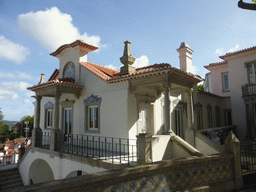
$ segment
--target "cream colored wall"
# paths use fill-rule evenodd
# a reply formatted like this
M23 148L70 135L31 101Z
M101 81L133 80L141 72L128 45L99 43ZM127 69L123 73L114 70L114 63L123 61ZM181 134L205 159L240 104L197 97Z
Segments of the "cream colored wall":
M228 60L230 73L229 74L231 94L231 101L233 120L233 124L237 126L238 134L239 139L241 139L245 136L246 132L246 114L244 101L242 97L242 91L241 86L247 84L248 82L247 72L247 68L245 67L245 63L255 61L256 59L255 53L247 54L249 53L245 54L242 54L245 56L241 57L231 58L232 59Z
M216 119L215 108L216 106L220 107L220 125L223 126L224 126L224 109L231 109L230 99L228 98L221 99L211 96L205 95L199 92L198 93L198 100L202 105L203 124L203 128L206 129L208 128L208 123L207 110L207 106L209 103L212 107L212 114L213 126L211 127L216 127ZM197 128L197 115L195 112L195 128Z
M212 93L213 93L220 96L230 96L230 92L227 92L223 91L222 74L222 73L227 72L229 72L228 65L222 65L220 66L214 67L210 69L211 73L211 83ZM231 84L230 79L230 73L229 76L229 89Z
M72 159L65 158L65 156L52 155L49 150L49 153L45 153L35 150L30 150L28 154L26 154L26 158L24 159L23 160L19 167L19 171L24 185L29 185L30 178L29 177L30 168L33 162L39 159L41 159L47 163L51 169L53 173L54 177L55 180L67 178L65 177L71 172L75 170L81 170L86 173L90 174L98 172L105 171L106 169L95 166L92 166L74 156ZM41 177L37 177L38 180ZM46 167L48 166L43 166Z

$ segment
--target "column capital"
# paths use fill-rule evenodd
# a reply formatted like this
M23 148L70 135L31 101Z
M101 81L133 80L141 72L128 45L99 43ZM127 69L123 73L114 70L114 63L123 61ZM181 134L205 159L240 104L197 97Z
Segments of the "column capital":
M171 86L171 83L166 81L167 82L162 82L162 87L165 89L167 89L171 88L172 84Z
M186 93L189 95L193 95L192 94L194 90L192 87L191 89L187 90L186 89Z
M36 95L36 100L41 101L42 97L43 96Z

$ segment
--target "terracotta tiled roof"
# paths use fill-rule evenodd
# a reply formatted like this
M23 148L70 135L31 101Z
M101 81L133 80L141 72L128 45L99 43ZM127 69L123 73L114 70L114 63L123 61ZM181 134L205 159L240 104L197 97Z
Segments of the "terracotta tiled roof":
M108 80L108 79L118 76L119 72L120 71L115 70L105 67L89 62L80 62L78 61L79 65L80 64L88 70L92 72L99 77L104 80Z
M185 72L181 70L171 66L171 65L167 63L164 63L160 64L156 64L141 68L136 69L136 71L129 73L131 74L119 76L111 78L112 79L106 80L110 83L113 83L123 81L134 79L137 79L152 76L159 75L167 73L172 73L183 78L189 79L191 81L197 83L203 80L200 76Z
M53 73L49 79L48 81L50 81L56 79L59 73L59 70L57 69L55 69Z
M225 59L227 57L237 55L241 53L250 52L248 51L256 50L256 46L255 46L248 48L244 49L234 52L227 53L224 55L219 57L222 59Z
M208 68L219 66L228 64L228 62L226 61L222 61L220 62L212 63L206 66L203 66L207 69L210 69Z
M56 51L50 54L50 55L55 56L59 54L65 49L71 47L73 47L80 46L85 48L89 50L87 51L93 51L98 49L99 48L92 45L90 45L80 40L76 40L75 42L68 44L63 45L59 47Z
M75 83L72 79L66 78L55 78L55 80L52 80L41 84L35 85L31 87L26 88L29 90L35 91L35 90L47 87L53 86L70 87L77 89L82 89L83 87L84 86L77 83Z

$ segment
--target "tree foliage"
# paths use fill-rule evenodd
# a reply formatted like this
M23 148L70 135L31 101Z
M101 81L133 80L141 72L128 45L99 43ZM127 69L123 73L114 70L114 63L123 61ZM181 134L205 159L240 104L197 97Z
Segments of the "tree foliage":
M202 84L198 85L197 86L197 90L204 91L204 88Z

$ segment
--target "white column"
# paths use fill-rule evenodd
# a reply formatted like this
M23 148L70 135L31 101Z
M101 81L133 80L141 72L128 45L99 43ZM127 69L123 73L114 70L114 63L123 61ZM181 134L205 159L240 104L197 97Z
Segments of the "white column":
M195 141L194 134L195 134L193 129L194 119L193 106L193 102L192 97L193 89L191 89L187 91L187 114L188 122L188 126L185 132L185 140L190 144L193 146L195 146Z
M55 99L54 114L54 128L57 129L59 128L59 107L60 95L59 91L56 91Z
M164 119L165 127L164 134L168 134L173 132L172 131L170 125L170 103L169 92L170 84L166 82L162 84L164 89Z
M32 146L35 147L41 147L42 143L42 131L40 127L39 128L40 124L40 115L41 105L41 101L42 97L40 96L36 96L36 115L35 124L35 128L33 128L32 135Z
M36 115L35 128L38 128L40 123L40 115L41 105L41 101L42 97L40 96L36 96Z

